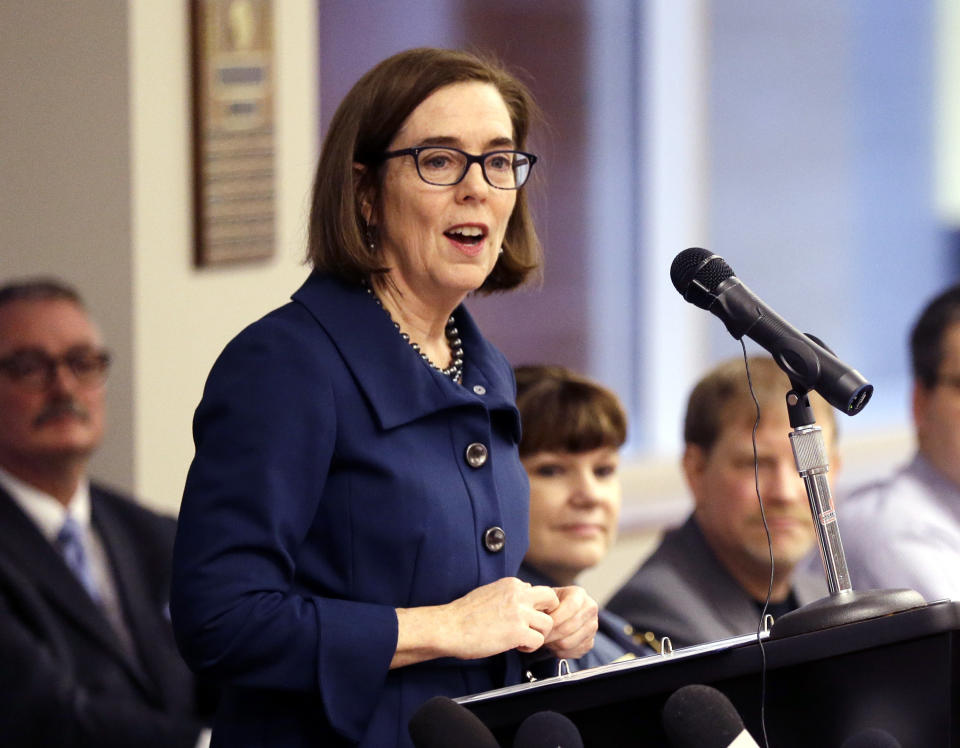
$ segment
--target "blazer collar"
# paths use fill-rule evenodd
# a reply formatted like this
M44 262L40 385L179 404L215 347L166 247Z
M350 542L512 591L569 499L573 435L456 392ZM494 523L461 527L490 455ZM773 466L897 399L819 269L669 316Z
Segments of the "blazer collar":
M519 436L519 417L514 404L514 383L501 353L485 340L464 305L460 305L454 313L465 354L463 382L459 385L426 365L400 336L389 316L370 296L362 285L349 283L315 271L292 297L294 301L303 305L328 334L372 406L382 428L389 429L445 409L471 405L506 411L512 415L514 429Z

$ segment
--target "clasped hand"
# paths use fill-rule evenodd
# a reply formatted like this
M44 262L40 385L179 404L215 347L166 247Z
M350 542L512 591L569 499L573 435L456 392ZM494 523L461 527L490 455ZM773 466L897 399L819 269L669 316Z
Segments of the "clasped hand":
M545 646L558 658L579 658L591 650L598 625L598 605L582 588L575 586L559 587L535 586L511 576L479 587L449 604L419 608L398 609L398 646L390 667L401 667L437 657L456 657L462 659L475 659L492 656L513 649L530 653Z
M591 649L598 625L598 605L581 587L573 586L555 588L532 585L515 578L504 578L478 588L450 604L450 613L458 619L464 650L456 655L467 659L492 655L511 649L529 653L546 645L557 657L574 658L580 657Z

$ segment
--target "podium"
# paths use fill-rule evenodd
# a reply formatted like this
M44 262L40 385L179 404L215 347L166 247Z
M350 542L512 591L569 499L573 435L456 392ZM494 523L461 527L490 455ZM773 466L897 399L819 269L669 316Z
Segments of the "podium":
M771 748L839 748L847 738L871 727L886 730L905 748L960 748L960 603L940 600L920 608L789 637L763 640L766 663L765 721ZM661 724L661 710L667 698L680 687L694 682L715 687L731 699L757 743L762 745L761 714L761 649L754 634L678 650L669 655L656 655L468 696L456 700L474 712L491 730L503 746L511 746L516 728L529 715L542 710L560 711L576 724L588 748L648 748L669 745Z

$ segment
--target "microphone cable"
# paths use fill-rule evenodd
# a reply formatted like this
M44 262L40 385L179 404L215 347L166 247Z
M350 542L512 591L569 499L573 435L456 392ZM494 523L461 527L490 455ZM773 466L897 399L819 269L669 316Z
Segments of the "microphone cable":
M752 445L754 461L754 472L755 490L760 510L762 522L767 538L770 567L770 574L767 593L760 616L757 629L757 641L761 655L761 670L760 719L764 748L769 748L765 716L767 662L763 639L761 635L773 591L775 565L771 534L767 520L759 486L759 461L757 443L757 434L760 422L761 409L759 401L754 390L745 343L742 336L739 341L742 348L749 390L756 409L756 416L752 431Z

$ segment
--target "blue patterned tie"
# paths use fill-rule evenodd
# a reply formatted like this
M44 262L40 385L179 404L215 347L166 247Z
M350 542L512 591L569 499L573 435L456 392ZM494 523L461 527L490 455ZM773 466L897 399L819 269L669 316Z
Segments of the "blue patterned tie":
M56 538L56 545L68 566L90 595L95 601L100 602L99 592L88 560L81 527L73 517L68 516Z

